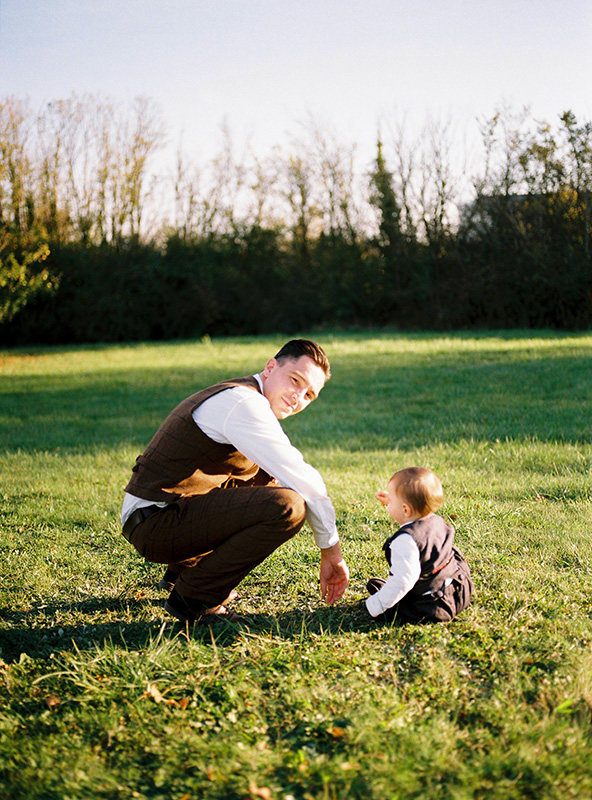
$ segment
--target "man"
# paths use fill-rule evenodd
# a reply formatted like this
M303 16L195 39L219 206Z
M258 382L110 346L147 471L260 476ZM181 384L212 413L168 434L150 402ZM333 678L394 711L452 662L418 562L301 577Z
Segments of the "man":
M124 537L148 560L169 565L161 585L172 589L164 609L181 621L210 623L215 619L242 620L224 605L237 596L234 589L243 578L308 521L321 552L320 571L321 595L331 604L343 597L350 574L341 553L333 508L320 473L305 461L280 427L279 421L302 411L317 397L330 375L330 364L321 346L309 340L299 339L287 342L259 374L225 381L191 395L174 409L159 428L144 453L138 457L125 493L121 517Z

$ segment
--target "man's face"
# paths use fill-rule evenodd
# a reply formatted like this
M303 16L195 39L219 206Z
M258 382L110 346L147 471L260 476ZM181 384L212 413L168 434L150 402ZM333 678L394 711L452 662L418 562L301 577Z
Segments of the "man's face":
M281 364L274 358L270 359L261 375L263 382L263 394L268 400L275 417L282 420L303 410L317 397L324 385L326 379L324 371L307 356L301 356L297 359L287 359Z

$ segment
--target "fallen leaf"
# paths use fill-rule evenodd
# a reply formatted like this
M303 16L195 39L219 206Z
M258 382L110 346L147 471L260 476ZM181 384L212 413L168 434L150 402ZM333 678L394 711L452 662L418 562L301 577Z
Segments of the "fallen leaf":
M271 790L267 787L258 787L254 781L249 781L248 788L250 793L252 797L262 798L262 800L272 800L272 795Z
M61 700L57 697L53 695L49 695L45 697L45 702L48 709L53 710L61 703Z
M160 703L163 701L163 697L161 693L158 689L155 684L148 684L147 690L144 692L143 697L145 699L152 698L156 703Z

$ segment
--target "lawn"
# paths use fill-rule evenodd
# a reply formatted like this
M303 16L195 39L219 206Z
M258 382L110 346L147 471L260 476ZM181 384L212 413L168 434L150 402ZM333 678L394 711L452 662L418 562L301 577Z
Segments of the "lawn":
M143 561L121 536L117 516L132 464L168 411L189 393L223 378L259 371L284 341L281 337L0 351L0 797L9 799L314 800L592 798L592 334L560 334L541 331L443 335L371 333L318 335L332 362L333 376L316 403L283 426L292 440L322 473L336 508L343 549L353 577L344 599L332 608L321 603L318 587L318 554L307 527L242 582L236 611L250 617L250 627L182 628L162 610L166 594L157 587L163 568ZM417 464L432 467L441 478L446 492L441 514L456 525L457 542L471 565L477 593L469 609L447 625L390 627L373 624L361 607L367 578L387 572L380 547L393 526L374 496L396 469Z

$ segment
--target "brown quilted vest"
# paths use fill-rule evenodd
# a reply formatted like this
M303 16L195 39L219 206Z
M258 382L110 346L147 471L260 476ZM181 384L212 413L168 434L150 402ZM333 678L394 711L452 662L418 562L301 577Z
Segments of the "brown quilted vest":
M153 437L143 454L138 457L132 471L132 476L124 491L138 497L155 502L170 502L180 498L203 494L226 483L230 477L241 482L250 482L260 470L256 464L245 457L231 445L218 444L201 431L192 418L193 411L207 399L224 390L236 386L247 386L256 391L260 391L258 383L253 376L225 381L195 393L180 403L166 418Z

